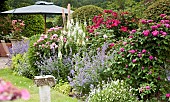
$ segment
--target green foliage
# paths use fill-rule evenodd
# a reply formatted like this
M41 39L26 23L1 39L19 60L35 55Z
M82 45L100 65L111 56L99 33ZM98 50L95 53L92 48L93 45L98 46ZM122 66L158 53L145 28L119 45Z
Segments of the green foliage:
M20 54L16 54L18 55L12 57L12 66L11 66L14 73L16 73L18 75L24 76L28 78L33 78L33 75L32 70L30 66L28 58L27 53L23 54L24 55Z
M25 27L22 32L22 35L26 37L30 37L34 35L43 33L44 31L44 27L45 23L44 25L44 19L42 15L17 15L19 16L14 16L14 19L22 19L24 21L25 25Z
M35 42L39 39L40 35L41 34L36 34L38 35L35 35L29 38L30 42L29 48L28 51L28 57L29 63L31 67L33 70L32 69L33 73L38 73L38 70L35 64L35 63L37 60L37 56L35 56L35 51L36 51L33 45L34 45Z
M88 23L89 19L92 19L94 16L102 13L103 9L99 7L92 5L85 5L87 6L83 6L75 10L72 14L72 17L75 21L78 17L79 20L81 20L81 22L84 22L84 18Z
M54 24L55 26L59 26L63 27L64 26L63 21L62 15L57 15L55 18Z
M46 28L50 28L54 26L52 22L46 22Z
M159 0L157 1L151 5L146 9L144 13L145 13L146 18L149 19L157 20L160 14L165 14L170 15L170 1L168 0Z
M132 90L122 79L121 81L119 80L115 81L111 81L111 82L106 84L102 83L102 85L97 87L96 89L92 89L91 93L90 91L88 102L138 102L137 98L133 95Z
M55 85L54 89L59 92L63 94L68 95L70 94L71 88L70 84L67 82L65 82L61 80L59 80L59 83Z

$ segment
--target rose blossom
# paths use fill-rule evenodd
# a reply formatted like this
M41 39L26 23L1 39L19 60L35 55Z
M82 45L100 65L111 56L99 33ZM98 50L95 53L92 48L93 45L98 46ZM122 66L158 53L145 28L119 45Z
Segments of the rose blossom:
M161 16L162 18L166 16L166 14L160 14L160 18Z
M170 93L167 93L166 96L166 98L170 98Z
M135 63L136 61L136 59L133 59L132 62Z
M149 57L150 61L151 60L154 58L151 54Z
M144 49L143 48L142 53L146 53L146 50Z
M154 26L151 26L151 29L154 30L158 28L155 24Z
M142 24L147 24L147 21L143 19L141 21Z
M126 50L124 48L120 48L120 51L123 52Z
M150 90L150 86L146 86L146 88L145 86L146 90Z
M168 34L166 32L162 32L162 35L165 36Z
M157 36L159 33L160 32L156 30L152 32L153 37L154 36Z
M138 57L141 58L142 56L141 52L139 55L138 53Z
M133 54L137 51L133 50L129 50L128 52L132 54Z
M142 66L142 70L144 70L145 67Z
M143 32L144 36L148 36L150 33L150 31L148 30L144 30Z
M109 46L111 49L114 45L114 43L110 43Z

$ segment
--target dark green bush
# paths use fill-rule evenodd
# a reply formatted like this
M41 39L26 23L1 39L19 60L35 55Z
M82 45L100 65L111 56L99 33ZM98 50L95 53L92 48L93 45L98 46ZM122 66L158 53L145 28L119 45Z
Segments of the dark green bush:
M55 17L55 21L54 26L64 26L63 21L62 15L58 15Z
M81 22L85 22L84 21L85 18L88 22L88 20L93 18L94 16L102 13L103 11L103 9L99 7L92 5L86 5L88 6L83 6L75 10L72 14L72 18L75 20L77 17Z
M37 58L34 54L35 52L34 45L33 47L34 42L35 42L39 39L40 35L41 34L36 34L38 35L35 35L31 37L30 38L30 43L28 51L28 57L29 63L31 67L33 70L31 71L35 74L34 75L39 72L38 71L38 70L35 64L36 60L37 62Z
M165 14L170 15L170 0L159 0L157 1L151 5L146 9L144 13L145 13L146 18L149 19L157 20L160 14Z
M50 28L54 26L52 22L46 22L46 28Z
M25 27L23 31L22 30L22 35L26 37L30 37L34 35L43 33L44 31L44 27L45 23L44 25L44 19L42 15L17 15L19 16L14 16L13 20L14 19L22 19L24 21L25 25Z

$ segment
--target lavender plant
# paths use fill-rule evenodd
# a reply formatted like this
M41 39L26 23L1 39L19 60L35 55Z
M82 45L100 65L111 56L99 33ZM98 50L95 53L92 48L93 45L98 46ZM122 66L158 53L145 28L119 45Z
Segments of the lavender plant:
M110 77L111 74L109 70L110 66L111 66L111 62L110 62L113 57L113 54L115 53L106 53L106 51L108 46L109 45L105 44L104 45L101 49L99 48L97 52L97 53L93 51L87 51L81 52L81 49L77 54L73 55L72 62L72 68L70 72L70 76L68 76L68 80L69 80L72 87L77 91L80 96L86 94L90 91L90 85L96 86L99 82L108 80L111 76ZM95 53L97 54L94 54Z
M60 80L67 81L67 77L69 73L70 69L70 65L71 59L70 61L70 56L65 55L65 57L64 55L62 59L60 59L59 60L58 55L53 55L55 56L50 56L49 58L44 56L45 57L41 57L42 60L41 61L37 61L36 64L40 73L38 74L40 75L42 75L53 74L51 75L55 76L55 77L58 82Z
M12 44L12 48L9 48L10 54L14 55L18 54L22 54L28 51L29 45L29 40L24 40L16 42L13 46Z

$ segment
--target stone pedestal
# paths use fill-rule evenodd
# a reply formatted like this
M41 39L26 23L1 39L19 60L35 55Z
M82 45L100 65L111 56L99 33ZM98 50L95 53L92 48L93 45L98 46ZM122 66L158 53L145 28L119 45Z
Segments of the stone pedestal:
M55 80L54 76L48 75L44 76L35 76L34 81L37 86L38 88L39 86L39 90L40 102L51 102L50 91L50 87L51 87L55 85Z

